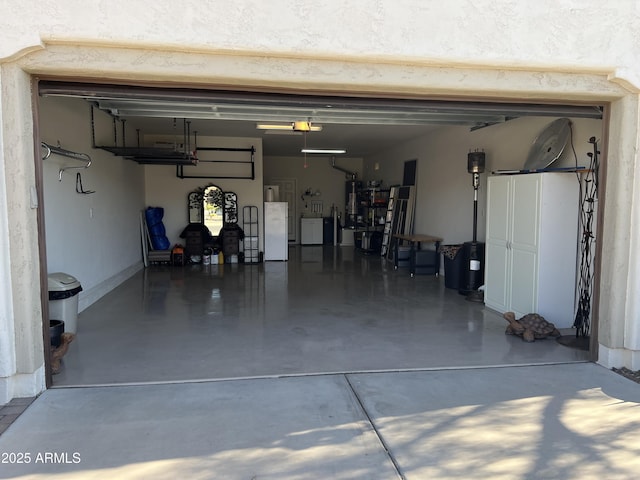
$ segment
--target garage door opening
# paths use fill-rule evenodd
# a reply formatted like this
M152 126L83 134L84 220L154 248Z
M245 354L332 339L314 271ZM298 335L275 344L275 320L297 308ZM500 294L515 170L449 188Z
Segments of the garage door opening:
M56 178L61 163L44 163L48 270L68 271L81 279L87 290L78 325L78 336L65 360L65 370L53 380L55 384L100 384L351 371L433 368L557 361L585 361L590 355L544 340L538 344L534 359L503 333L507 323L495 311L465 301L458 293L444 288L442 277L409 276L379 256L366 255L353 246L292 246L289 262L214 266L190 265L183 267L155 266L140 270L139 211L149 206L163 206L168 234L174 244L187 223L187 194L212 182L237 195L239 206L263 207L264 186L285 178L296 180L295 200L298 214L312 214L314 201L347 217L346 175L331 164L355 172L364 189L379 182L385 187L401 183L403 162L417 158L414 232L437 235L452 244L470 239L470 180L466 168L467 151L481 147L487 154L489 171L520 168L533 139L556 117L569 117L574 127L576 156L569 147L559 166L586 162L590 136L602 137L602 106L338 97L117 86L44 81L40 83L40 138L71 150L91 153L93 163L82 179L96 194L81 197L70 188L69 177ZM177 178L174 165L144 165L91 146L93 133L101 145L111 141L117 146L178 145L184 137L183 119L202 147L256 148L256 179ZM259 122L279 123L289 119L323 126L320 132L267 134L256 126ZM347 154L335 158L325 155L304 158L300 151L305 138L322 146L346 146ZM92 247L79 246L73 255L65 250L70 241L69 231L84 231ZM486 204L480 205L480 238L485 237ZM486 191L486 174L481 186L481 199Z

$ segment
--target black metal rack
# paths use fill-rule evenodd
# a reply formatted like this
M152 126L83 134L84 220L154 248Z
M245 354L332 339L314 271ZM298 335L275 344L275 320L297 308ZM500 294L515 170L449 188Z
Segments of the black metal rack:
M229 164L242 165L249 167L249 172L245 175L228 175L224 176L220 175L186 175L183 167L189 163L177 164L176 172L176 176L181 179L188 178L206 178L229 179L255 179L255 162L254 164L255 147L242 148L224 147L199 147L195 146L195 153L202 151L238 152L247 152L251 154L249 160L208 160L198 159L197 163Z
M385 217L388 207L390 193L390 189L384 189L378 186L370 186L360 192L359 198L361 199L360 210L362 213L362 222L358 224L355 232L356 246L366 253L370 253L381 254L383 243L383 235L386 221Z
M243 209L243 225L244 237L243 241L244 263L260 263L259 246L259 227L258 208L255 206L245 206Z

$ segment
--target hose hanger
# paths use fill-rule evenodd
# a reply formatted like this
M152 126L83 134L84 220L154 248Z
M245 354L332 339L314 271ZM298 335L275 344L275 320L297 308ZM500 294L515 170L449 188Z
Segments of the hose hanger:
M53 154L84 162L84 165L78 166L67 166L59 168L59 176L58 174L59 181L62 181L62 175L64 171L72 169L86 169L91 165L92 161L88 154L76 152L64 149L59 146L53 146L41 141L41 147L45 150L42 159L44 160L48 159ZM96 191L87 190L83 190L80 172L78 172L76 176L76 192L85 194L94 193Z

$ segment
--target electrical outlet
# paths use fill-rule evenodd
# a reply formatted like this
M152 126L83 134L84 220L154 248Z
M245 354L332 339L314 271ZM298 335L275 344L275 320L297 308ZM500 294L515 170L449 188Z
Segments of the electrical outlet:
M94 212L92 206L89 210L89 215L92 220L94 217Z

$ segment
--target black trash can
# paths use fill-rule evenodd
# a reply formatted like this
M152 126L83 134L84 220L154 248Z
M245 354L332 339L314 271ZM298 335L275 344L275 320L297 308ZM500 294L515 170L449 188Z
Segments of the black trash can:
M439 252L443 254L444 262L445 287L447 288L459 290L461 285L462 273L464 263L463 260L463 244L456 245L442 245Z
M383 233L378 231L373 231L371 234L369 247L373 252L378 254L381 252L383 236Z
M334 229L334 224L333 217L323 217L323 245L333 245Z

